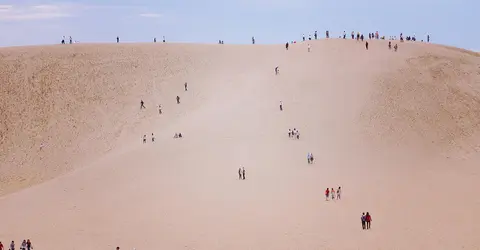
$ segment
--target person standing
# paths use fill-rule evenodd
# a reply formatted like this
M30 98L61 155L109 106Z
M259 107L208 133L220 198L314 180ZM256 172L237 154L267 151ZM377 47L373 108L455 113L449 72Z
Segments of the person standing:
M369 45L368 41L366 41L365 46L366 46L366 50L368 50Z
M243 179L242 178L242 170L240 167L238 170L239 180Z
M15 250L15 244L13 240L10 245L10 250Z
M27 250L29 250L33 249L32 244L29 238L27 241ZM2 250L1 248L0 250Z
M177 104L180 104L180 97L178 95L176 98Z
M159 114L162 114L162 106L160 105L158 105L158 108Z
M361 220L362 225L362 229L365 230L366 228L366 218L365 213L362 213Z
M155 140L154 133L152 133L151 137L151 141L154 142L155 142Z
M119 43L120 39L118 35L116 39L117 43Z
M327 188L325 192L326 201L328 201L329 196L329 192L330 192L328 188Z
M246 169L242 168L242 177L244 181L246 177L245 174L245 170Z
M188 89L188 85L186 81L184 85L184 90L187 91Z
M337 200L340 200L341 198L341 187L338 187L337 192Z
M331 189L331 196L332 200L335 200L335 191L332 187Z
M308 45L308 52L312 51L311 50L311 47L309 43Z
M365 218L366 222L366 228L369 229L370 229L371 225L371 223L372 219L370 214L368 213L370 212L367 212L365 217L367 218Z
M283 111L283 103L281 100L279 105L280 111Z

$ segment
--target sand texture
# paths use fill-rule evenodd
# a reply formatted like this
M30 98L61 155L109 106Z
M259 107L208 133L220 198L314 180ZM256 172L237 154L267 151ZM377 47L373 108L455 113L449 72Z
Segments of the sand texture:
M307 52L307 43L293 44L287 52L283 45L113 44L84 44L5 48L0 49L0 238L5 246L12 240L32 239L35 249L70 250L128 249L270 250L359 249L480 249L480 156L480 54L440 45L400 42L398 53L388 49L386 41L371 41L368 52L363 43L351 40L331 39L311 42L311 52ZM325 201L324 189L343 188L342 200ZM360 215L368 210L373 220L371 230L361 230ZM300 140L288 138L287 131L295 127L300 131ZM247 180L238 180L238 167L245 167ZM315 164L307 164L306 156L310 151L315 157ZM179 131L184 137L179 140L172 137ZM146 109L140 109L140 99L145 102ZM184 82L188 82L188 91L184 91ZM145 133L148 143L141 143ZM281 74L273 73L277 65ZM282 100L284 111L278 110ZM176 105L177 94L182 102ZM163 114L157 112L161 103Z

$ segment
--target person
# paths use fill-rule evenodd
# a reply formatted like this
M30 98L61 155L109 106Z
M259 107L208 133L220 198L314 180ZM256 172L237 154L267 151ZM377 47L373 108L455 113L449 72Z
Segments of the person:
M299 131L296 131L295 135L296 133L296 139L299 139L300 134Z
M292 136L292 133L293 135L291 128L290 130L289 128L288 133L289 138L293 137Z
M331 189L331 194L332 200L335 200L335 191L332 187Z
M285 45L287 51L289 49L289 45L288 41Z
M119 39L120 41L119 37L118 35L116 39L117 43L119 43Z
M346 32L344 30L343 35L343 39L346 39Z
M238 170L239 180L243 179L242 178L242 170L240 167Z
M310 163L313 164L314 160L313 154L311 152L310 154Z
M366 222L366 229L370 229L371 225L371 223L372 219L370 214L369 213L368 211L366 214L366 220L365 218Z
M427 38L427 42L430 42L430 35L428 33Z
M311 164L311 156L309 152L307 155L307 160L308 164Z
M15 244L13 240L10 245L10 250L15 250Z
M391 51L391 41L389 41L388 46L388 47Z
M176 98L177 104L180 104L180 97L178 95Z
M280 106L279 104L280 111L283 111L283 103L284 102L280 101Z
M1 241L0 242L0 250L4 250L4 247Z
M275 67L275 75L278 75L278 67L279 66Z
M143 138L143 143L146 143L146 135L144 135Z
M72 44L73 44L73 40L71 36L69 38L69 43ZM22 244L23 244L23 243L22 242Z
M361 220L362 225L362 229L365 230L366 228L366 218L365 213L362 213Z
M305 35L303 33L302 38L305 43Z
M362 33L360 37L362 42L364 41L364 35Z
M326 33L326 37L328 40L329 36L329 31L327 29Z
M162 114L162 106L159 104L158 106L159 114Z
M29 238L27 241L27 250L29 250L33 249L32 244ZM1 248L0 250L2 250Z
M147 107L144 106L144 102L142 99L140 103L141 104L140 107L140 109L145 108Z
M20 247L20 250L26 250L26 244L27 246L26 240L23 240L23 241Z
M252 44L255 44L255 39L253 35L252 38Z
M308 52L310 52L311 48L310 44L308 44Z
M152 132L151 138L152 142L155 142L154 132L153 134Z
M116 250L120 250L120 249L117 245Z
M178 138L179 137L177 133L175 133L174 138Z
M245 174L245 170L246 169L242 168L242 177L244 181L246 177Z
M178 137L181 138L183 137L181 133L179 133Z
M165 36L163 36L163 43L167 42L166 41Z
M329 192L330 192L328 188L327 188L325 192L326 201L328 201L329 196Z
M317 40L317 30L316 32L315 30L314 35L315 40Z
M186 81L184 85L184 90L187 91L188 89L188 85Z
M395 52L397 52L398 48L398 46L399 45L395 44L394 49Z
M339 186L337 190L337 200L340 200L341 198L341 187Z
M368 42L367 40L365 46L366 46L366 50L368 50L369 43Z

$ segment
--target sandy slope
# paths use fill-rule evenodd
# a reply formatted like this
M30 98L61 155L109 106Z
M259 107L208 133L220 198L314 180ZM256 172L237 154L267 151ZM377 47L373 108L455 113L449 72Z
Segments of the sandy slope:
M480 249L480 215L478 155L480 58L476 53L435 45L403 43L397 53L388 50L385 41L372 41L368 52L362 44L348 40L312 41L312 52L308 54L306 44L295 44L287 52L282 45L262 46L150 44L80 45L1 49L0 99L1 125L1 189L4 196L0 198L0 241L5 242L31 237L38 249L112 249L118 245L125 249L150 249L154 246L169 249ZM338 186L344 189L342 201L325 202L322 190ZM360 214L370 211L374 219L371 231L361 231ZM289 139L286 131L295 126L302 133L299 141ZM140 136L154 132L158 141L142 145ZM237 181L237 168L243 165L247 171L247 181ZM308 151L317 156L315 165L306 165ZM182 132L186 137L177 141L171 137L176 132ZM164 114L160 116L154 105L164 105ZM145 100L146 110L139 111L139 99ZM284 112L277 110L280 99L285 104ZM281 75L273 75L275 66L280 66ZM184 81L189 81L189 91L183 92ZM175 104L175 95L180 95L182 104ZM41 141L47 145L40 151Z

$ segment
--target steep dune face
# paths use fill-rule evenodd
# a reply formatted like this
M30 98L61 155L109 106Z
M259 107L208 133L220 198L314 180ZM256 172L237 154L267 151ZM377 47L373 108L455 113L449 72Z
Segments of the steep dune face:
M44 249L67 249L77 245L93 249L133 248L146 249L155 246L168 249L475 249L480 243L479 198L468 193L479 188L477 160L473 154L457 159L444 157L444 153L466 156L465 149L475 149L477 138L478 55L446 47L416 43L402 43L398 52L389 51L385 41L371 41L369 51L358 41L333 39L313 42L309 53L305 43L292 45L288 51L281 45L268 46L153 44L76 45L27 48L6 48L1 50L4 87L1 91L2 128L2 158L0 169L3 194L37 183L43 183L0 198L0 221L9 229L1 235L6 239L34 238L36 247ZM340 186L344 189L342 200L324 201L323 190ZM360 214L369 211L374 216L372 231L360 230ZM287 131L295 127L300 131L300 140L288 138ZM248 180L238 180L237 169L245 166ZM309 151L315 155L315 164L307 164L305 157ZM177 131L185 135L181 140L171 138ZM163 105L163 115L158 115L157 104ZM156 143L150 142L149 133L155 133ZM140 98L145 101L146 109L140 110ZM148 143L142 144L141 136L147 134ZM280 67L280 75L273 74L275 66ZM182 84L187 81L190 89L185 92ZM181 104L174 103L177 95L181 96ZM283 111L278 110L280 100L284 105ZM45 147L39 151L40 142L45 142Z
M475 53L439 47L434 50L418 51L415 55L407 59L404 64L390 73L385 75L375 83L375 89L372 94L372 101L362 116L369 124L368 128L369 132L383 142L417 148L423 152L437 153L442 152L446 153L460 150L464 152L478 152L478 133L480 126L480 56Z

